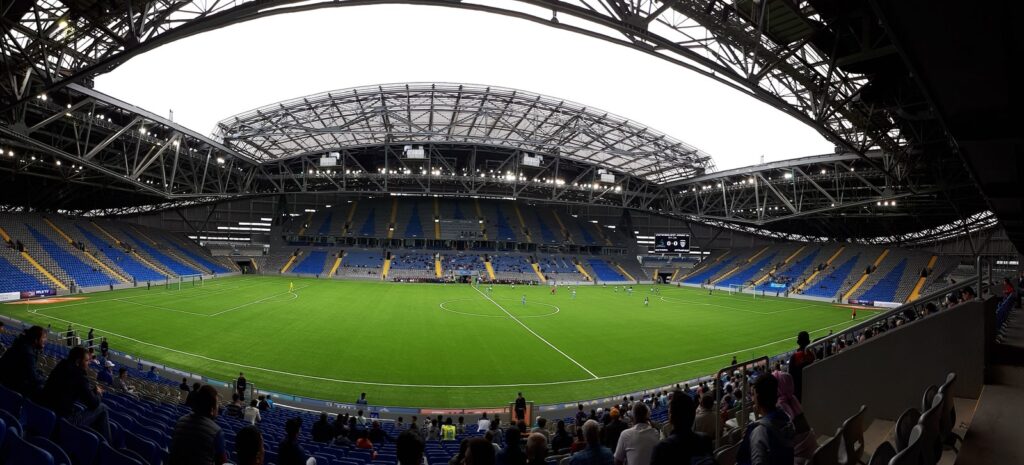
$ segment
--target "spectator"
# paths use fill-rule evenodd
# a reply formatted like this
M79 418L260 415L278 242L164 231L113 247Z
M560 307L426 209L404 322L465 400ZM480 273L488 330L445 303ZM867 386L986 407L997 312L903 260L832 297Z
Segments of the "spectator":
M573 442L570 448L570 453L574 454L586 448L587 444L584 435L584 431L583 424L577 424L575 427L575 437Z
M815 361L816 357L813 351L807 350L810 340L809 335L805 330L798 333L797 342L798 348L789 359L789 373L793 378L795 389L795 396L798 400L802 399L802 369Z
M109 348L109 344L106 337L102 337L101 339L100 346L100 350L101 354L104 358L108 357Z
M334 438L334 432L333 428L329 422L327 413L321 412L319 420L312 425L312 432L311 430L312 437L315 442L328 443Z
M464 434L466 431L465 420L463 416L459 416L457 420L457 424L456 426L458 435L459 434Z
M965 302L976 299L976 295L972 287L969 286L962 289L961 293L961 297L960 301Z
M737 451L737 465L789 465L794 463L794 451L793 447L794 429L792 422L783 410L777 407L778 395L778 382L774 376L760 376L755 380L752 391L755 411L761 418L747 426L744 436Z
M546 429L547 421L545 418L538 416L536 421L536 425L531 431L531 433L537 433L541 434L545 437L545 441L548 441L550 437L550 432Z
M368 403L365 392L361 393L359 398L355 401L356 405L367 405Z
M286 436L279 445L277 454L278 458L277 465L305 465L308 457L308 455L299 442L298 436L302 425L302 419L298 416L285 421L285 430Z
M606 418L610 420L601 430L603 445L614 453L622 432L628 429L628 425L620 419L620 412L618 408L613 407L609 412Z
M258 397L257 408L261 411L259 412L264 412L269 411L271 407L269 401L268 403L266 395L261 395Z
M525 421L526 417L526 401L521 392L519 392L515 400L514 405L514 420L519 421Z
M655 446L652 454L651 465L662 465L687 464L695 462L694 458L710 457L713 451L712 440L709 436L694 432L692 428L695 420L695 412L694 403L691 397L677 391L672 397L669 407L669 421L672 426L672 432Z
M128 375L127 368L121 366L118 370L118 377L114 381L113 385L116 390L122 392L122 393L135 394L135 388L128 381Z
M477 431L481 433L485 432L489 429L491 421L488 418L486 411L478 421L477 426L478 426Z
M529 465L545 465L545 459L547 455L548 445L547 437L543 434L535 432L528 435L526 446L526 463Z
M367 430L363 430L358 432L358 437L355 443L355 448L360 449L367 450L371 452L371 460L376 458L377 454L374 450L374 446L372 442L369 438Z
M650 425L649 420L650 409L642 402L635 402L632 411L635 423L633 427L622 432L615 449L615 460L617 465L649 465L654 448L660 439L659 432Z
M423 461L424 443L422 439L411 426L409 429L399 434L396 443L396 454L399 465L421 465Z
M575 416L575 425L580 429L587 419L587 415L584 409L583 404L578 404L578 410Z
M463 465L496 465L496 454L493 445L486 440L481 438L474 438L469 441Z
M370 431L369 429L368 439L375 444L382 444L390 440L387 434L383 429L380 421L376 420L372 421Z
M709 393L700 397L700 404L696 411L693 429L695 432L704 434L713 437L715 436L715 426L716 420L714 410L714 398L713 394Z
M193 384L191 392L190 390L185 398L184 405L187 407L191 408L197 391L203 386L197 382Z
M44 348L47 342L47 333L41 326L32 326L16 338L8 350L0 358L0 383L28 398L34 398L41 390L46 380L44 375L37 368L40 351Z
M187 393L191 391L191 390L187 382L187 378L183 377L181 382L179 385L179 390L183 391Z
M216 422L218 410L218 393L212 386L206 385L195 392L192 413L182 416L176 424L172 434L168 463L170 465L219 465L228 461L223 432Z
M263 438L258 428L250 425L239 430L235 438L235 448L237 465L262 465L264 461L264 443Z
M59 417L63 417L79 425L91 427L109 441L111 437L107 408L101 403L102 388L92 383L88 377L87 368L88 363L86 350L80 346L75 346L69 352L66 358L58 363L51 372L43 388L41 395L41 403L55 412ZM76 402L85 407L84 411L76 413Z
M232 396L232 402L225 406L223 415L230 418L241 419L244 417L244 405L236 392Z
M236 391L240 399L244 401L245 397L245 392L247 385L247 381L242 372L240 372L238 377L236 381Z
M598 422L594 420L589 420L583 425L582 429L586 442L586 447L582 450L572 455L568 465L611 465L615 462L611 451L601 443L600 432L600 426Z
M156 366L150 366L150 368L146 375L146 378L151 381L159 381L160 379L159 375L156 370Z
M258 403L256 400L252 400L249 406L244 409L243 417L243 421L250 423L252 425L254 425L262 420L261 416L261 412L258 407Z
M551 451L554 454L565 453L562 451L566 451L572 446L573 439L566 429L565 421L559 419L556 423L556 430L550 441Z
M104 361L101 367L97 372L96 377L97 381L107 385L113 385L114 379L113 375L113 371L114 363L108 360L109 361Z
M460 443L459 452L449 460L448 465L462 465L465 459L466 453L470 440L469 438L464 438Z
M520 444L521 432L516 426L510 426L505 431L505 447L500 450L496 455L495 459L496 465L526 465L526 456Z
M809 463L817 447L816 436L810 426L803 413L800 401L796 399L793 393L794 385L791 375L780 371L772 373L778 382L778 394L777 407L787 414L794 426L794 456Z
M444 422L444 423L441 427L441 440L446 441L454 441L456 437L456 427L452 424L452 420L449 416Z

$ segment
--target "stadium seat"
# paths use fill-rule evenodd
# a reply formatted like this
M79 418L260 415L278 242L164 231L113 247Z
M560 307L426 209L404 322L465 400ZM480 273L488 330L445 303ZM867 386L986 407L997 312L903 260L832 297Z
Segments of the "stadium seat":
M24 401L23 396L19 393L8 388L0 384L0 410L5 410L14 415L20 414L21 407Z
M74 425L62 418L59 425L57 438L57 442L70 458L73 465L91 465L96 457L100 442L97 436L90 432Z
M120 451L115 449L107 443L104 442L99 445L99 463L106 465L149 465L137 457L133 456L134 454L129 451Z
M2 420L7 428L14 428L19 436L23 434L23 429L21 424L18 418L12 415L5 410L0 410L0 420Z
M129 431L124 432L124 444L125 448L138 454L150 464L156 464L161 462L162 452L160 447L154 442Z
M54 465L71 465L70 459L61 447L45 437L35 436L37 437L31 437L27 440L37 447L49 453L52 456Z
M843 465L853 465L860 462L864 452L864 427L863 420L866 408L863 404L857 413L843 422L841 429L841 434L843 441L843 446L839 452L839 463Z
M888 465L892 458L898 453L890 442L885 441L875 450L870 459L867 465Z
M812 458L812 465L839 465L839 452L843 445L841 437L841 428L835 434L819 446L815 451Z
M7 433L4 444L7 454L6 463L10 465L54 465L53 457L46 451L28 442L18 435L14 429L10 428Z
M895 431L896 441L896 449L899 451L905 449L909 444L910 435L912 430L917 423L920 417L920 411L914 408L909 408L901 414L896 423Z
M729 446L724 446L714 451L714 457L715 463L722 464L735 464L740 444L738 443Z
M932 407L932 403L935 396L938 392L937 386L931 384L925 391L922 397L921 407L921 411L924 412L928 410Z
M940 425L940 435L943 445L956 449L956 440L964 440L952 431L956 426L956 415L953 392L953 388L957 377L955 373L949 373L945 382L940 388L938 392L942 395L942 399Z
M904 449L900 451L889 461L889 465L921 465L921 437L923 429L922 425L915 425L912 430L908 438L908 446Z
M942 447L940 439L940 423L942 414L941 405L944 396L940 394L936 394L932 403L932 407L922 414L918 424L923 428L920 437L920 452L923 465L932 465L938 462L941 456Z
M21 414L21 422L24 427L26 434L47 437L51 435L56 424L56 415L49 409L30 401L26 401L23 406Z

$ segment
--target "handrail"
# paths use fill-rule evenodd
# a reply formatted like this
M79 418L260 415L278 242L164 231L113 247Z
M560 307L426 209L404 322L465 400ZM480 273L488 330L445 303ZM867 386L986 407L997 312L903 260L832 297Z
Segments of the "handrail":
M744 373L749 372L751 368L755 369L761 367L764 373L770 372L770 361L767 355L752 359L719 369L713 381L713 391L715 398L713 410L715 421L715 444L720 446L724 427L721 414L722 410L721 405L723 400L724 388L723 381L724 375L732 374L738 370ZM737 427L742 429L746 427L753 405L747 400L746 393L750 393L750 386L747 376L740 376L740 392L744 393L739 404L739 414L737 418ZM736 411L733 409L728 412Z

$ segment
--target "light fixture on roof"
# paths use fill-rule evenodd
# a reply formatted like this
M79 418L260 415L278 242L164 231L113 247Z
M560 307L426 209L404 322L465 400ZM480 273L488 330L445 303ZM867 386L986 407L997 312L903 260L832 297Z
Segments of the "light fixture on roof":
M218 164L223 164L225 163L225 159L222 157L217 157L216 161L217 161Z

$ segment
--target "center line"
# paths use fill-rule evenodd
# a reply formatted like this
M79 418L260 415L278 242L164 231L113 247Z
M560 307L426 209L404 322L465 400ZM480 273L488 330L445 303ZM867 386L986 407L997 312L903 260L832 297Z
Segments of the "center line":
M506 309L476 287L473 285L473 289L500 309L513 320L550 347L565 357L580 368L589 374L593 379L599 379L599 377L574 359L555 346L530 328L509 312Z

